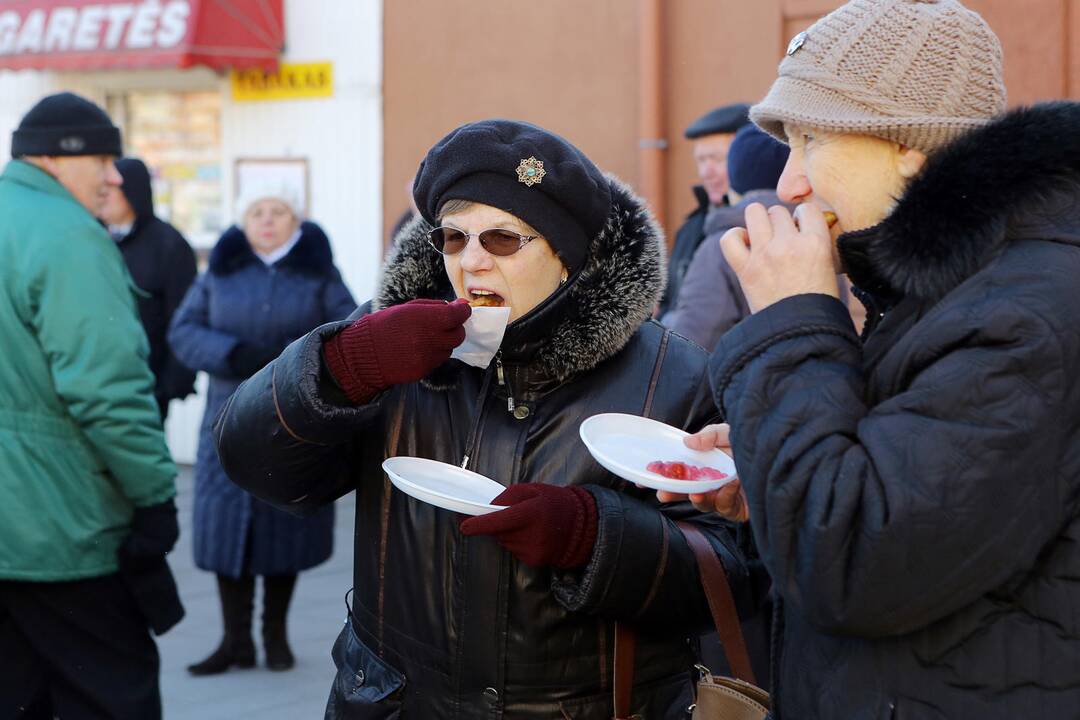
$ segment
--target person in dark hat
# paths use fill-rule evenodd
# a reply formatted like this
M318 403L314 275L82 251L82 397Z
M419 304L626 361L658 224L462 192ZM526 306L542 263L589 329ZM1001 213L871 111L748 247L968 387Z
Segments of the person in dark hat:
M727 195L729 191L727 156L736 132L748 123L749 104L737 103L715 108L693 122L683 133L692 143L693 156L701 184L694 186L693 190L697 205L678 230L668 265L668 280L656 316L661 317L675 308L683 279L695 252L705 236L704 228L708 215L730 204Z
M402 231L385 266L370 314L321 327L295 343L236 391L216 422L219 456L231 479L260 498L294 514L311 513L349 492L356 491L354 587L348 620L332 652L339 671L325 717L436 718L462 716L611 718L615 621L627 621L638 631L633 712L647 718L681 717L692 701L690 643L710 619L692 552L674 522L681 518L702 531L732 578L740 608L753 607L756 598L728 525L683 503L667 505L600 468L577 436L580 421L601 411L643 414L683 429L697 428L715 412L707 400L704 351L648 319L662 288L664 237L647 208L624 184L600 171L580 150L550 131L520 121L488 120L461 126L434 145L419 168L413 191L421 217ZM380 467L386 458L400 455L431 459L477 472L507 487L493 502L508 509L466 519L394 489ZM506 332L485 357L451 357L476 322L501 309Z
M723 333L751 314L737 277L720 249L720 239L728 229L745 226L745 209L755 202L770 207L783 204L776 194L776 187L788 157L789 148L751 123L744 126L737 132L728 152L729 204L709 214L704 228L705 238L695 253L683 279L676 306L660 319L663 324L712 352ZM841 274L838 278L842 302L848 303L854 319L861 306L848 292L849 282Z
M0 717L63 718L160 718L159 655L149 630L161 634L184 614L165 557L178 536L174 499L176 470L167 450L148 363L148 344L136 313L133 284L115 244L97 219L111 188L122 183L113 161L121 152L121 133L98 106L69 92L45 97L26 114L11 138L12 157L0 176L0 329L4 341L4 360L0 365L0 609L0 654L6 666L0 677Z
M139 315L150 344L150 367L155 377L155 395L163 422L167 416L170 400L183 398L194 392L195 373L180 363L168 346L166 334L172 317L197 274L196 258L193 250L178 230L155 215L150 174L145 164L137 158L121 158L114 163L123 180L122 186L111 186L100 216L120 249L131 275L143 293L138 298Z
M775 189L788 156L788 147L749 123L737 132L727 155L728 199L731 203L710 212L703 228L706 240L698 247L687 269L674 307L660 319L663 324L711 351L715 346L721 335L750 313L736 277L720 251L719 238L731 227L742 226L745 209L749 204L756 202L769 206L779 204Z
M730 228L743 225L745 210L751 203L761 203L768 207L780 204L775 190L788 156L789 148L752 124L747 124L738 130L727 154L728 198L731 203L709 214L705 229L705 239L697 249L685 275L675 308L661 319L663 324L711 352L723 334L750 313L736 275L724 257L719 244L720 237ZM770 675L770 637L772 606L767 596L758 610L742 627L756 680L761 687L768 687ZM732 674L717 634L710 632L700 640L700 662L715 674L726 675Z

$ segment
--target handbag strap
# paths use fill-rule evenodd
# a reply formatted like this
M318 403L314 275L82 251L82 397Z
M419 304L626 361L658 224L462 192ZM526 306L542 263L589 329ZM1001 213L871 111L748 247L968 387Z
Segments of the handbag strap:
M613 699L615 720L621 720L630 718L632 690L634 682L634 667L636 644L636 634L632 628L622 623L615 622ZM668 349L671 330L667 328L661 338L647 390L642 412L643 417L650 417L655 394L663 363Z
M700 530L691 523L680 521L675 524L681 530L696 558L702 584L725 655L735 677L752 685L756 683L733 597L726 573L711 544ZM615 720L629 719L631 693L633 685L634 655L636 637L633 630L621 623L615 623L614 675L614 698Z
M615 720L621 720L630 718L632 688L633 684L636 642L636 635L633 629L622 623L616 621L615 626L614 651L614 677L613 688L614 714Z
M697 560L702 583L714 622L730 667L735 677L751 684L756 684L734 600L725 571L712 546L699 529L690 523L681 521L676 524L683 533Z

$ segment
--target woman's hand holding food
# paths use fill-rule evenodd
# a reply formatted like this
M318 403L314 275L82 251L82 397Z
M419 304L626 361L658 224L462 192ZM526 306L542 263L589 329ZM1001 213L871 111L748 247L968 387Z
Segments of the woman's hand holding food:
M468 301L414 300L404 304L387 308L361 318L323 345L324 360L333 377L351 401L363 405L385 388L420 380L448 359L453 350L465 340L464 322L472 315Z
M736 479L711 492L687 495L661 491L656 492L658 499L664 503L680 501L688 498L697 509L703 512L715 512L727 519L736 522L744 522L749 520L748 504L740 482ZM700 451L719 449L731 456L730 429L729 424L714 424L707 426L698 432L684 438L684 444L689 448Z
M535 567L577 568L586 564L590 557L597 537L598 513L595 500L589 492L579 487L567 487L533 483L512 485L491 502L496 505L508 505L507 509L465 519L460 524L461 533L467 536L490 535L525 564Z
M812 204L805 203L797 207L794 218L783 206L773 206L767 210L759 202L747 206L745 216L746 228L734 228L725 233L720 242L724 256L737 275L751 312L757 312L778 301L800 294L817 293L839 297L833 241L824 212Z

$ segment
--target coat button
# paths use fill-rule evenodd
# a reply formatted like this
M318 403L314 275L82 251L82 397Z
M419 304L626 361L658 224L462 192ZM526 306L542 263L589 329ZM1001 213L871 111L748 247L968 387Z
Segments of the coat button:
M495 688L491 687L486 687L483 692L484 697L490 702L497 702L499 699L499 693Z
M519 420L523 420L529 417L530 413L528 406L524 405L517 405L513 412L514 417Z

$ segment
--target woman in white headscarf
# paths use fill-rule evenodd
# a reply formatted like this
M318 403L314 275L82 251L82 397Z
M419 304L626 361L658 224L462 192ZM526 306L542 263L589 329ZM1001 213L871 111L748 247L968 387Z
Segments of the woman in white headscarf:
M270 184L248 191L238 200L238 225L228 228L211 252L208 271L198 278L175 315L168 337L176 356L190 368L210 374L209 396L201 430L195 474L194 547L196 566L216 573L224 620L224 636L218 648L206 659L187 668L195 676L255 665L255 649L251 634L255 575L263 576L263 636L267 667L279 670L293 666L294 659L287 642L285 620L298 572L327 560L332 550L333 507L302 520L268 506L231 483L221 467L210 430L215 416L239 384L277 356L288 343L321 324L346 317L356 306L333 261L329 240L318 224L303 220L300 200L288 186Z

